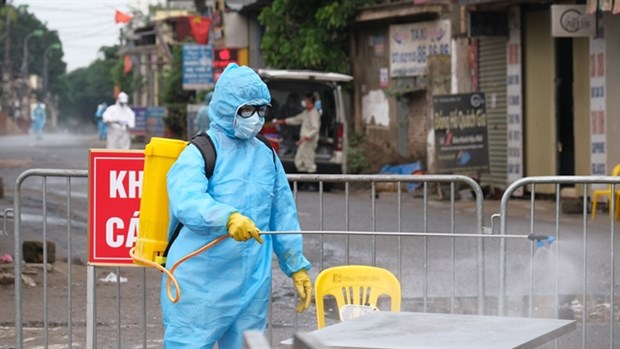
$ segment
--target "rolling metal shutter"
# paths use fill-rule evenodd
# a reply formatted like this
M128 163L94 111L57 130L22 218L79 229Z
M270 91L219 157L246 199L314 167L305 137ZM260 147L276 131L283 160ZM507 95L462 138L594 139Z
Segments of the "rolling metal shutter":
M507 61L506 37L481 37L479 41L479 90L485 93L486 99L486 109L488 121L489 173L481 175L481 185L491 185L505 190L507 183L507 108L506 99Z

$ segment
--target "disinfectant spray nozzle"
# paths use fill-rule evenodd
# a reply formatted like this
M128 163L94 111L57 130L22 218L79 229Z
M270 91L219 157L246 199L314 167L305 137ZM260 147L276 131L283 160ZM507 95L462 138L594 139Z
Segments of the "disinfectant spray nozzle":
M536 243L536 247L543 247L545 240L550 246L555 240L555 238L551 235L537 235L532 233L528 235L528 239Z

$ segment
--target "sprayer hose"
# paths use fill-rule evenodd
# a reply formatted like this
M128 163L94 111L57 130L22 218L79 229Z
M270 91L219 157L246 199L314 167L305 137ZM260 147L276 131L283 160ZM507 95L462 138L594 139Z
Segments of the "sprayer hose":
M173 275L176 268L183 262L209 249L230 236L227 234L220 236L204 246L197 250L188 254L177 261L169 270L157 263L153 261L134 255L135 247L131 248L129 252L130 256L135 260L139 262L155 268L166 274L168 276L166 282L166 289L169 300L173 303L177 303L179 301L181 294L180 288L177 280ZM176 297L172 295L170 284L174 284Z

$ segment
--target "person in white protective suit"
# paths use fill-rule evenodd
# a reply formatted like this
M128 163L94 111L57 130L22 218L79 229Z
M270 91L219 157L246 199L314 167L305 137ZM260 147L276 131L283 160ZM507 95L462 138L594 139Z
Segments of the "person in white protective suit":
M182 227L177 237L170 246L166 264L169 269L181 258L223 235L231 236L208 250L186 260L174 272L181 291L179 302L174 303L169 299L166 289L167 276L163 275L160 299L164 329L164 345L165 349L184 348L211 348L217 343L220 349L243 349L243 332L249 330L265 331L271 288L272 252L276 255L280 269L292 279L299 298L296 310L300 312L308 308L311 297L311 282L307 272L311 266L303 254L303 240L300 234L259 235L259 231L300 231L295 203L281 162L263 142L255 137L264 124L264 117L271 99L267 86L251 68L234 64L228 65L218 80L209 107L210 126L207 132L213 141L217 157L213 174L208 180L205 175L205 164L199 149L191 143L184 149L167 174L167 185L170 213L169 239L180 222Z
M274 119L273 122L280 125L301 125L299 140L296 143L298 146L294 161L296 168L299 172L315 173L317 169L315 161L315 156L319 138L320 122L320 115L315 106L316 96L312 93L308 93L301 102L304 109L300 114L284 119Z
M116 104L108 107L103 114L102 118L104 123L108 126L107 135L107 149L129 149L131 145L130 129L135 128L135 113L128 105L128 95L124 92L120 92L118 96Z

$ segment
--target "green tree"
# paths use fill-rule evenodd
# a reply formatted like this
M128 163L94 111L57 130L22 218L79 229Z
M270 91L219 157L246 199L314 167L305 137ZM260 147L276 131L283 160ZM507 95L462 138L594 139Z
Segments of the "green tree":
M347 157L348 173L353 174L367 173L367 170L371 169L371 164L365 154L364 151L367 141L365 135L352 132L349 135L349 147Z
M259 17L259 22L266 27L261 46L263 57L268 65L275 68L290 69L309 69L349 73L350 68L349 55L349 46L350 28L353 22L356 9L360 7L381 2L381 0L309 0L305 1L291 0L274 0L270 6L263 9Z
M117 46L114 47L114 52L112 52L109 59L115 61L111 69L112 76L115 86L117 86L120 91L123 91L130 95L133 93L135 86L139 86L142 82L142 75L135 75L131 72L126 73L124 70L124 57L117 57L116 54Z
M7 15L11 22L9 26L8 40L10 43L10 75L12 79L19 77L22 65L25 39L28 35L36 30L43 31L43 36L35 36L28 38L28 73L43 76L44 62L44 53L52 44L61 42L56 32L48 30L47 26L38 19L28 10L28 6L20 6L16 8L7 4L0 11L3 20ZM49 89L53 94L57 94L62 91L63 85L61 81L62 77L66 71L66 64L62 59L64 54L62 48L58 49L53 49L48 51L48 85ZM0 43L0 52L4 53L6 48L7 38L4 38ZM6 35L6 29L4 19L0 27L2 35ZM4 64L0 68L4 70Z
M112 73L113 69L118 64L119 58L115 55L118 50L117 45L112 47L102 47L100 51L104 57L96 60L86 67L77 69L64 76L64 81L65 93L60 95L61 120L69 124L86 125L95 123L94 114L97 106L101 101L105 101L109 104L114 103L114 94L115 78Z
M173 137L181 139L185 137L187 125L186 121L187 113L187 104L195 99L195 91L183 90L182 64L183 66L182 45L174 46L172 50L173 57L170 66L165 75L161 99L165 104L168 113L164 121L167 127L171 131Z

